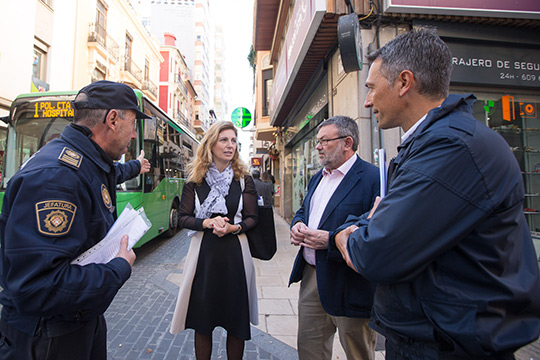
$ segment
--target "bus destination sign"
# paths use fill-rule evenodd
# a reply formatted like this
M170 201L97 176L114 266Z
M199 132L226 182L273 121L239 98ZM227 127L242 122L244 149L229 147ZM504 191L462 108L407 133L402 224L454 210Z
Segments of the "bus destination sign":
M34 118L39 118L70 117L74 117L74 110L71 106L71 101L39 101L34 104L35 108L34 114Z

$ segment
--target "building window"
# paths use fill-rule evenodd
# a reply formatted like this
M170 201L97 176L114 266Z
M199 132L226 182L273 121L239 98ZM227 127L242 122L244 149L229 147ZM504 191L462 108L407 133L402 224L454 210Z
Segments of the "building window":
M96 65L94 70L92 74L92 82L98 81L101 80L106 80L107 67L102 63L101 62L96 60Z
M99 43L105 44L106 40L106 34L107 12L107 6L102 2L98 0L97 2L96 15L96 28L95 30L97 34L100 39Z
M130 71L131 71L131 60L133 43L133 39L128 32L127 34L126 32L125 45L125 61L124 65L125 70Z
M262 98L263 102L262 103L262 116L269 116L269 106L270 96L272 92L273 80L273 71L272 69L262 70L263 89Z
M46 57L45 53L40 50L39 48L35 47L34 48L33 70L32 76L38 79L42 79L44 66L45 58Z
M149 79L149 60L147 59L145 59L144 77L144 81L148 81Z
M48 76L47 75L47 62L48 46L36 38L34 41L34 50L32 68L32 91L45 91L49 90L49 85L46 81Z

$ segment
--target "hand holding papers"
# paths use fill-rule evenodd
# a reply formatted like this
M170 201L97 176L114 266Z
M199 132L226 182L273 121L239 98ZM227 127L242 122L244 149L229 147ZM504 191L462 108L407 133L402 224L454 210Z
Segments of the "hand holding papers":
M76 264L81 266L92 263L106 263L113 259L120 250L120 241L123 235L127 234L129 237L128 250L130 250L136 243L151 227L151 223L146 216L143 208L136 210L128 203L128 204L113 225L105 237L97 244L73 260L70 264Z

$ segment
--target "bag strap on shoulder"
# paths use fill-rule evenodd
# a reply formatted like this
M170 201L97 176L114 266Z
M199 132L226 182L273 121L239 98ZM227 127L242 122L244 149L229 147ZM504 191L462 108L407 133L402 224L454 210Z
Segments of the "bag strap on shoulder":
M243 176L239 179L240 185L242 192L244 192L245 186L245 179Z

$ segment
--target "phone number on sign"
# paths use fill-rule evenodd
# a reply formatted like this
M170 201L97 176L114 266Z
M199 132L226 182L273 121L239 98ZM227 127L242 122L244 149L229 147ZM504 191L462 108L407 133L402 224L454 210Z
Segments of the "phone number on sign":
M540 82L540 76L539 76L532 74L526 74L518 75L510 73L501 72L498 77L503 80L506 79L514 80L515 79L520 79L524 81L535 81L539 80Z

